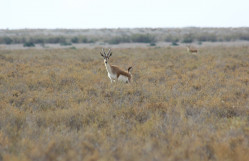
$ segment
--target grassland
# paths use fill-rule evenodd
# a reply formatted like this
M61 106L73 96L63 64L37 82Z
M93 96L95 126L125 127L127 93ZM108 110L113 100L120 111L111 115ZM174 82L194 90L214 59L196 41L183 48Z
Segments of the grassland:
M8 161L27 160L37 161L72 160L104 160L108 161L117 160L156 160L182 160L201 161L210 160L245 161L249 159L249 46L217 46L213 47L201 47L198 55L187 54L185 47L151 48L113 49L113 55L110 61L114 64L118 64L125 69L129 66L133 66L133 81L131 85L119 83L111 84L98 48L90 49L38 49L16 50L0 50L0 160Z

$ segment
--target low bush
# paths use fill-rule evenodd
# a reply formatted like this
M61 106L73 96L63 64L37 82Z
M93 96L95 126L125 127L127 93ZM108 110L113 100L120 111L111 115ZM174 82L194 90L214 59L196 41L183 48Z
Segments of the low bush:
M126 43L130 42L130 38L127 36L120 36L118 37L114 37L107 41L109 44L113 44Z
M131 40L132 42L145 43L154 43L155 41L155 37L153 35L147 34L135 34L131 35Z
M119 82L110 83L103 60L99 54L101 48L88 48L74 50L69 47L61 49L52 49L0 50L0 152L0 160L7 161L39 161L70 160L76 161L89 160L141 160L145 161L158 160L198 160L209 161L230 160L247 161L249 157L249 137L248 121L249 112L248 108L249 90L248 86L249 82L249 46L200 46L201 53L196 55L186 54L186 49L182 47L173 47L159 48L155 47L141 48L113 48L113 55L110 60L110 64L119 64L122 69L133 66L131 85Z
M70 42L61 42L60 45L63 46L69 46L73 44Z
M32 42L26 42L22 45L25 47L35 47L35 44Z

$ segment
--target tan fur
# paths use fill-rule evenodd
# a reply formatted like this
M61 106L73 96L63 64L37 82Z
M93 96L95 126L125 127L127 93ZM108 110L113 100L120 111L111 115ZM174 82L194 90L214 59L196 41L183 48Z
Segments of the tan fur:
M197 53L199 51L196 49L190 48L190 46L187 46L187 51L190 53Z
M128 77L129 83L131 79L131 74L121 69L117 66L113 65L110 65L111 67L112 72L117 75L117 80L121 74L122 75Z

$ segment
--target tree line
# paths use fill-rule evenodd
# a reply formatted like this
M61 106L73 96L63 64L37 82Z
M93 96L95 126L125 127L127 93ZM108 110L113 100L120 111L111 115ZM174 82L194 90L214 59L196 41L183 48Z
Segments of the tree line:
M221 29L218 30L214 30L215 32L200 31L196 29L196 33L194 29L185 31L184 29L180 30L165 30L165 31L158 29L159 31L146 29L137 33L130 33L130 29L126 32L121 30L101 30L104 34L101 35L97 34L86 35L82 34L74 35L69 34L64 31L65 33L61 32L60 34L54 35L41 35L43 34L38 35L34 35L26 33L24 34L16 34L19 32L15 30L15 34L4 34L0 34L0 44L53 44L70 45L74 43L91 43L100 42L112 44L127 43L149 43L153 44L153 43L165 41L166 42L171 42L172 44L176 44L179 42L183 43L202 42L210 42L233 41L244 40L249 41L249 29L245 28L243 31L239 32L239 30L235 32L225 32ZM12 33L12 31L7 30L8 33ZM113 31L116 34L112 34ZM3 33L6 31L1 31ZM110 32L110 34L107 33Z

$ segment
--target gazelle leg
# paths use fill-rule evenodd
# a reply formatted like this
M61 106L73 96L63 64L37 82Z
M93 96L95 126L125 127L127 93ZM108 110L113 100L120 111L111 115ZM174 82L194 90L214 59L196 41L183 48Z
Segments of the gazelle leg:
M115 81L118 82L118 77L117 78L116 76Z
M111 83L115 82L115 79L110 78L111 82Z
M108 72L108 76L112 84L113 80L109 74Z

